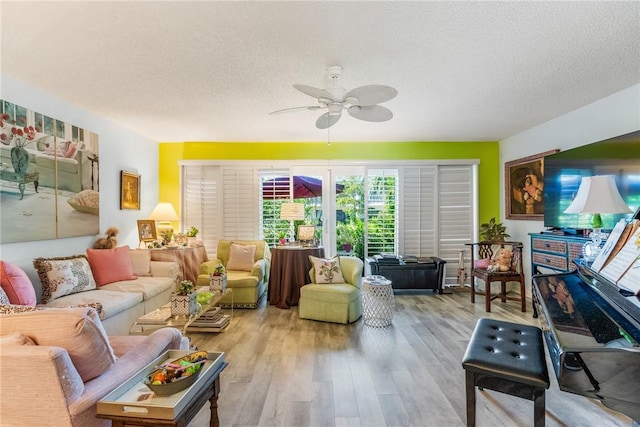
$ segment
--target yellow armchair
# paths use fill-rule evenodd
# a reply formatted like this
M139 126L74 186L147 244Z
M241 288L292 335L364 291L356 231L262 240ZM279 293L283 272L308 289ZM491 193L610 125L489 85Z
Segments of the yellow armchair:
M266 293L271 261L271 253L266 242L258 240L253 241L241 240L220 240L218 244L216 258L201 264L197 281L198 286L209 286L209 275L214 272L216 266L221 264L226 268L227 282L227 287L233 289L232 293L221 300L220 305L224 307L230 307L233 301L233 306L237 308L256 308L262 296ZM229 262L232 255L231 247L233 243L245 246L256 246L253 264L245 270L235 270L229 268Z
M360 296L360 290L364 266L363 261L356 257L339 257L340 267L345 283L318 284L310 283L303 286L300 290L300 299L298 304L299 318L329 322L348 324L356 321L362 316L362 310ZM312 283L316 273L312 267L309 273Z

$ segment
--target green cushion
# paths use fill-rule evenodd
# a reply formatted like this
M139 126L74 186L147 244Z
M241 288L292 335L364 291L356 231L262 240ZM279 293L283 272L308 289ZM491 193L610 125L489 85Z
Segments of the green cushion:
M352 285L346 284L309 284L302 287L300 291L302 298L308 298L315 301L322 302L327 302L347 304L358 298L358 289Z

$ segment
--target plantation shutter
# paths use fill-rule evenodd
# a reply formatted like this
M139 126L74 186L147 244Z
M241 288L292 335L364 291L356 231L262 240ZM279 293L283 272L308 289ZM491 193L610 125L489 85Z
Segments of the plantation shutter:
M210 258L216 253L218 240L221 238L219 221L221 204L219 191L221 182L220 167L213 165L187 165L182 167L183 185L181 214L182 212L182 230L186 231L192 226L196 227L200 232L197 237L202 240Z
M459 251L465 249L464 244L474 242L474 167L470 165L444 165L438 167L439 221L439 228L440 234L439 245L437 253L439 257L447 261L445 284L457 284L457 275Z
M222 171L223 182L222 213L222 227L224 239L255 240L260 238L260 207L258 201L259 190L257 174L253 168L228 168L224 167Z
M366 207L367 225L366 223L367 234L365 243L366 247L366 256L371 256L383 253L397 253L397 231L396 205L397 169L367 169L367 185L366 192L367 202Z
M285 202L289 202L291 196L290 171L285 169L277 170L271 169L269 170L261 170L260 175L261 189L260 193L261 217L262 221L261 228L262 233L261 238L266 241L271 247L276 246L279 242L279 237L280 233L285 233L289 236L290 222L286 221L280 219L281 205Z
M436 190L437 180L437 166L408 166L401 169L400 201L401 235L399 241L401 254L422 257L438 255L438 194Z

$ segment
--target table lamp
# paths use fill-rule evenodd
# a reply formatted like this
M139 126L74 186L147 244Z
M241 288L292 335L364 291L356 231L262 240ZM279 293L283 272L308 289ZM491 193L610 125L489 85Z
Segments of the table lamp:
M615 179L613 175L600 175L602 176L583 177L580 184L578 191L574 199L564 213L586 213L593 214L592 221L593 230L589 235L591 242L587 242L583 248L583 256L588 261L594 261L600 251L600 245L604 236L601 231L602 225L602 221L601 214L630 213L631 211L621 196L616 185Z
M305 218L304 205L301 203L289 202L285 202L287 203L282 203L281 208L280 215L280 219L290 221L290 230L291 240L293 240L294 230L294 220L302 220Z
M158 234L162 235L165 233L169 233L172 237L173 233L173 228L170 221L179 221L179 218L174 208L171 203L165 202L159 202L148 218L158 222L156 229L158 230Z

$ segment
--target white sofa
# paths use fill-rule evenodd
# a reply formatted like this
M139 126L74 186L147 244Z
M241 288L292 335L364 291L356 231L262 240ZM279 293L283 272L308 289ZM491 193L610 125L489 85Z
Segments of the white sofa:
M148 266L143 267L144 271L148 268L149 276L137 275L136 279L119 281L100 286L95 289L79 292L57 298L40 305L47 307L68 307L98 302L103 306L100 315L105 331L109 335L128 335L130 328L137 318L152 311L169 302L171 293L175 291L178 266L176 262L158 261L151 261L149 257ZM139 255L144 250L131 250L132 263L135 267L137 262L133 262L133 257ZM140 272L134 267L134 274Z

